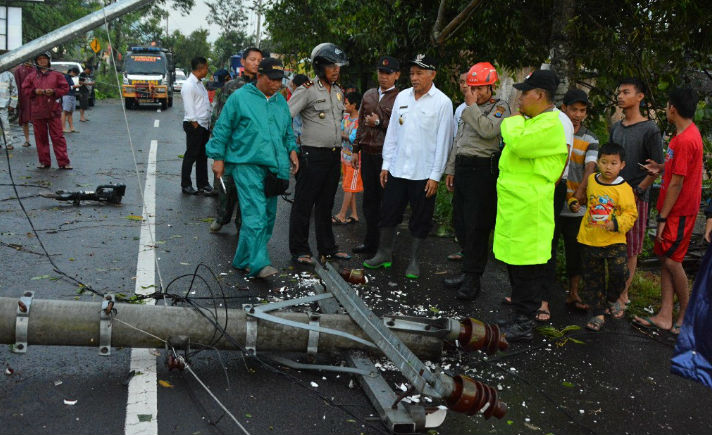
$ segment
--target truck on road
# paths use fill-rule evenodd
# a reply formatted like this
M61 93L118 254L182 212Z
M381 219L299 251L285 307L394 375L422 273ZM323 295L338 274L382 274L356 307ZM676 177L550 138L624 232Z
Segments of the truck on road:
M173 83L175 79L175 68L172 52L166 49L153 46L147 47L133 46L124 57L122 94L126 109L133 109L142 104L151 103L157 103L161 105L161 109L164 110L173 105Z

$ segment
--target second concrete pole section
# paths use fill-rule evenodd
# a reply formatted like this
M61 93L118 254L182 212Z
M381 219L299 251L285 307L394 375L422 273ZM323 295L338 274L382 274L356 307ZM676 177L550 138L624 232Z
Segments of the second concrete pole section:
M115 319L112 323L111 339L112 347L129 347L144 348L163 347L164 343L137 329L163 339L171 337L188 336L191 343L211 344L212 340L220 336L213 324L193 308L117 303L115 318L135 328L128 327ZM28 326L27 345L49 345L99 347L99 323L101 302L87 302L34 299L31 303ZM308 330L291 327L257 319L257 351L306 352L309 334ZM442 354L444 344L441 338L422 335L411 332L396 331L397 336L418 356L427 359L436 359ZM0 344L15 344L15 329L18 300L14 298L0 297ZM217 314L217 324L225 326L227 333L243 347L246 340L246 312L240 309L221 310ZM348 315L334 314L321 314L320 326L348 333L365 339L369 339ZM375 350L365 345L336 335L319 333L318 352L332 352L347 349ZM310 319L306 313L292 312L271 312L277 317L307 324ZM238 350L237 346L223 336L213 345L219 349ZM208 317L213 318L215 312L204 310ZM456 338L458 331L453 331Z

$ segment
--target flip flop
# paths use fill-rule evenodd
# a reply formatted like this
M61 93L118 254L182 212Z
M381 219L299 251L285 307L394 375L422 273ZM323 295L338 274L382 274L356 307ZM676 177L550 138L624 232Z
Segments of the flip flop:
M313 265L316 263L315 262L311 256L312 255L304 254L306 255L302 255L294 257L293 256L293 260L300 264L307 265Z
M447 256L447 259L451 261L461 261L463 258L463 253L461 252L457 252Z
M335 215L331 217L332 224L335 225L344 225L350 223L346 220L342 220Z
M669 331L669 329L664 328L660 326L654 322L652 320L650 317L634 317L632 321L634 323L638 326L648 329L655 330L655 329L660 330ZM641 320L648 323L647 324L640 322L642 321Z
M611 304L609 302L609 314L615 319L622 319L625 315L626 308L625 305L622 305L617 301Z
M547 323L551 321L551 315L550 311L541 309L540 309L536 311L535 316L535 320L538 322L543 323ZM543 315L549 317L546 319L542 319L539 317Z
M74 168L70 165L66 165L64 166L60 166L59 169L62 170L71 170Z
M9 144L6 146L7 150L14 150L14 146L11 144Z
M345 252L337 252L332 254L324 256L328 259L347 260L351 260L352 256Z
M43 165L41 164L35 167L38 169L48 169L52 166L50 165Z
M30 143L26 141L27 142L24 142L22 146L25 147L30 147L31 145Z
M679 335L682 325L680 324L674 324L669 331L674 335Z
M351 216L346 218L345 223L350 224L352 224L359 223L359 219L355 218Z

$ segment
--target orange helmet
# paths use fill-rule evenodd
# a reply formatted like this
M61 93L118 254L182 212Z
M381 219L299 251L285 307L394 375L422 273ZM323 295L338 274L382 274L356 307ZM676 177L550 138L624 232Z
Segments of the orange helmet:
M466 81L468 86L481 86L492 85L498 81L498 75L496 70L492 64L488 62L479 62L471 67L467 75Z

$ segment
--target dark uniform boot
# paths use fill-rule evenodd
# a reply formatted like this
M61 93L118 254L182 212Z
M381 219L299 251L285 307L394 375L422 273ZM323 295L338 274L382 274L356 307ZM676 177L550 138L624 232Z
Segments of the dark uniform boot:
M443 281L446 288L455 289L459 288L465 278L465 274L459 274L452 277L446 278Z
M392 263L392 254L394 242L395 231L394 227L380 228L380 239L379 248L374 257L371 258L364 261L363 266L370 269L387 268L391 267Z
M529 341L533 340L533 332L534 324L532 320L527 317L519 314L516 318L500 327L501 331L504 335L508 342Z
M474 300L479 296L481 288L480 283L480 278L474 274L468 273L464 275L464 278L457 292L456 298L459 300Z

